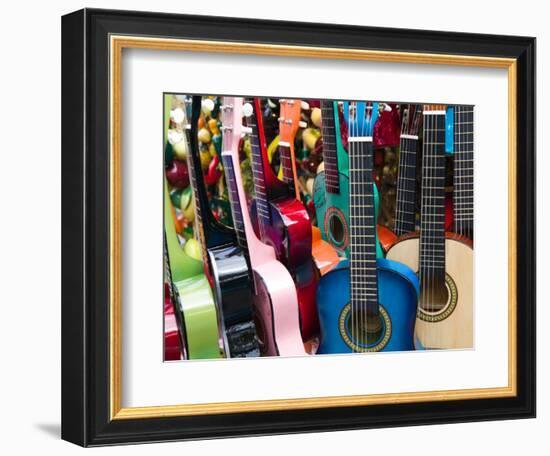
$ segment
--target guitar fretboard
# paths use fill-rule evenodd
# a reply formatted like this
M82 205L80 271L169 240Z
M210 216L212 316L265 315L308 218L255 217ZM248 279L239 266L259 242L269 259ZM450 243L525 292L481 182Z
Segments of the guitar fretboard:
M445 111L425 111L424 116L424 136L422 174L421 209L420 250L420 282L444 280L445 274L445 187Z
M294 174L291 155L290 144L280 142L278 148L281 162L282 172L282 180L290 186L288 187L294 187Z
M243 214L239 198L238 187L236 182L235 173L233 166L233 161L231 155L222 153L222 160L225 171L225 175L233 221L238 244L247 255L248 253L248 247L244 224Z
M327 192L335 194L339 193L339 173L337 157L336 144L335 111L334 106L335 102L326 100L321 100L320 104L322 117L322 121L321 130L322 134L323 156L325 176L325 186Z
M471 239L473 238L474 185L474 175L473 171L474 161L474 143L473 106L455 106L454 131L454 192L453 196L454 210L454 231Z
M195 212L195 225L201 245L202 254L206 256L207 240L207 236L204 224L203 214L206 214L209 209L208 204L208 200L204 186L204 182L202 173L197 142L197 123L200 116L201 104L201 97L193 97L190 124L185 127L185 134L189 152L187 160L189 171L189 177L194 200Z
M256 112L247 118L247 126L251 128L252 132L248 134L250 141L251 149L252 169L257 213L260 221L267 225L271 223L271 219L268 201L264 166L260 142L258 134L258 127L256 119L256 115L261 115L261 112Z
M394 231L399 236L403 234L415 231L416 220L415 216L416 196L416 160L418 140L418 136L408 135L402 135L400 139L400 148L396 202L396 218Z
M376 263L376 239L375 235L376 219L374 200L372 170L373 172L373 141L354 141L354 137L350 137L348 144L350 163L350 248L351 301L355 307L366 310L368 315L378 315L378 285Z

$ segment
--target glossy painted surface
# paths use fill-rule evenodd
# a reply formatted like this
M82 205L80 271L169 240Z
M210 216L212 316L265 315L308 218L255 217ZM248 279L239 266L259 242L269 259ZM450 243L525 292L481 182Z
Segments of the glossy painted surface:
M182 313L182 320L185 327L188 355L190 359L211 358L220 358L218 326L218 318L215 304L210 285L203 271L203 262L187 255L181 247L177 238L167 184L165 179L164 212L164 228L168 250L169 263L173 281L180 295L179 307Z
M340 260L341 260L337 253L336 249L322 238L321 232L319 228L315 226L312 226L312 255L319 275L324 275L339 264Z
M259 356L259 352L252 315L253 297L251 274L243 250L238 246L235 234L232 230L218 222L213 216L210 209L205 184L209 184L210 168L207 176L203 176L200 159L197 135L197 125L200 117L202 97L195 95L192 99L191 116L189 167L193 189L193 194L198 215L196 225L204 240L203 244L205 263L209 280L212 286L218 311L225 353L227 357ZM219 160L216 156L212 163L218 164Z
M391 230L387 227L383 225L377 225L377 232L379 240L380 245L383 251L383 252L387 252L398 240L398 236Z
M262 217L258 217L257 200L253 201L251 205L251 217L255 234L265 243L274 248L277 259L285 265L293 277L297 293L300 313L300 325L303 342L305 342L318 334L319 326L316 305L316 295L315 291L317 278L312 257L312 235L311 222L307 210L293 186L276 182L276 178L269 163L261 115L256 117L257 125L258 147L257 152L261 158L262 166L255 169L265 189L267 208L270 212L269 223ZM290 155L293 165L292 173L294 182L297 182L293 144L294 140L294 135L289 132L281 137L290 142ZM261 113L260 99L254 99L255 113ZM299 119L300 105L299 100L295 100L293 107Z
M208 253L213 277L215 298L220 314L220 321L226 356L231 357L259 356L259 348L256 339L256 333L253 321L253 287L247 261L241 248L230 244L209 249Z
M215 302L209 282L204 274L198 274L174 283L178 291L185 329L188 352L189 359L206 359L221 358L221 353L219 343L218 323Z
M383 351L414 350L414 329L419 289L418 280L413 271L405 265L385 259L377 259L379 303L384 307L391 321L391 335ZM317 291L317 300L321 331L321 341L318 354L344 353L352 353L352 349L346 344L341 334L339 324L341 312L350 301L350 273L348 261L343 261L339 266L323 276L319 283Z
M166 290L167 286L165 286L164 311L164 361L174 361L182 359L182 350L181 348L179 331L174 311L174 307L170 298L170 294L168 290Z
M230 157L232 162L238 189L239 206L246 209L242 211L244 227L249 251L250 262L254 271L255 289L254 310L258 321L257 328L267 328L266 333L271 333L274 337L265 340L262 352L263 355L277 354L283 356L295 356L306 355L300 331L298 301L295 285L289 272L276 258L275 250L270 246L262 242L254 232L249 213L245 193L243 187L238 153L242 127L242 98L224 97L224 106L233 105L233 115L231 144L221 153Z
M349 177L345 174L339 171L339 187L340 191L337 193L330 193L326 191L325 182L325 174L323 170L315 177L314 186L314 202L318 224L318 228L320 229L323 239L330 243L336 249L347 256L349 255ZM338 218L343 228L342 235L335 235L330 228L331 221L330 216Z

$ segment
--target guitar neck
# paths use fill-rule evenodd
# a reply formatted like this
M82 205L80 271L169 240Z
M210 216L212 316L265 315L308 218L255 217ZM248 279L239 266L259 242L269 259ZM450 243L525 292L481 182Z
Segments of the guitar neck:
M198 122L200 117L202 96L192 96L189 128L185 128L185 139L188 145L188 152L187 161L189 172L190 184L192 189L195 211L195 227L204 252L209 248L230 242L234 242L234 238L230 230L216 221L211 212L199 154L198 136Z
M454 193L453 197L454 209L454 231L471 239L473 238L474 184L473 166L474 158L474 143L473 106L456 106L454 117Z
M325 178L325 186L328 193L338 194L340 192L339 183L339 172L337 154L337 143L335 111L334 106L335 102L327 100L321 100L320 106L321 108L322 122L321 129L322 135L323 155Z
M279 141L278 149L281 162L282 172L282 180L291 188L295 186L295 174L293 164L291 147L291 143L286 141Z
M366 141L362 138L358 141L354 141L355 138L350 136L348 143L350 162L349 180L350 184L350 250L351 298L353 306L366 310L368 316L377 316L379 311L378 300L378 284L376 264L376 214L375 210L372 171L373 173L373 146L372 139Z
M234 228L237 239L239 245L247 255L249 253L244 216L240 199L239 189L232 156L230 153L224 152L222 154L222 158L231 209Z
M403 234L415 231L416 181L416 161L418 140L418 136L414 135L401 135L400 142L400 148L399 163L397 185L395 233L399 236Z
M444 280L445 272L445 131L445 109L429 109L424 111L424 117L422 179L421 212L420 247L420 278L430 280Z
M251 130L249 137L251 148L251 152L252 170L256 204L258 218L261 227L271 225L271 218L268 201L267 188L266 169L270 166L267 157L264 141L263 131L258 116L261 116L261 109L259 99L254 99L254 112L247 120L247 125Z

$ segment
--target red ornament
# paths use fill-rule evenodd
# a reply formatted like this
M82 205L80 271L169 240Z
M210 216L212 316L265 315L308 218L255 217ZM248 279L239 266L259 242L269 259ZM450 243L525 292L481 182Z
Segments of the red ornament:
M398 147L400 140L400 125L399 112L397 108L397 104L384 104L384 109L380 114L374 128L373 141L374 147Z
M169 183L174 187L183 189L189 187L189 174L187 164L181 161L174 159L171 164L166 171L166 177Z

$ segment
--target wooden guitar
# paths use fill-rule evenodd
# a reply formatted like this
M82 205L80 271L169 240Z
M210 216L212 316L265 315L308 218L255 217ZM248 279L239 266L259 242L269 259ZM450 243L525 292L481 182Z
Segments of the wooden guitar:
M199 152L197 127L201 111L201 96L193 96L192 99L186 98L185 114L181 116L186 126L185 130L190 131L190 144L188 156L188 165L195 206L195 225L202 248L205 271L212 286L220 320L223 345L226 357L259 357L259 347L257 341L252 309L253 302L252 285L252 278L245 255L237 242L235 232L217 221L210 210Z
M318 334L319 326L316 305L316 287L317 279L312 258L312 235L311 224L308 213L301 200L297 199L294 184L297 181L288 175L293 173L292 168L290 146L284 146L294 141L293 136L298 127L300 112L300 100L281 100L280 137L279 146L284 182L277 179L268 161L262 117L262 112L259 98L255 98L251 103L244 104L250 115L245 117L247 126L250 130L251 157L255 196L251 206L251 217L256 235L265 243L273 247L278 260L286 266L295 282L300 312L300 326L304 343Z
M473 251L469 240L453 233L445 233L445 197L444 192L445 170L445 105L424 105L423 110L423 142L422 184L420 234L408 234L388 251L387 258L401 262L418 272L421 290L416 321L415 340L418 347L427 349L472 348L473 341Z
M454 188L453 195L454 217L454 232L473 240L473 213L474 209L473 188L474 139L473 110L473 106L455 106L454 111Z
M273 247L261 241L255 233L251 221L241 175L239 156L239 145L241 140L243 113L243 98L224 97L221 109L222 129L222 159L229 196L235 231L239 245L248 257L253 272L254 284L254 316L261 355L266 356L294 356L306 354L300 330L300 317L296 290L292 276L282 263L278 261Z
M321 330L321 341L318 353L346 353L414 349L413 337L418 295L418 280L413 271L405 265L382 258L377 259L375 187L373 183L373 151L372 134L376 109L371 103L352 102L345 104L349 126L348 146L350 161L350 258L321 278L317 293Z

